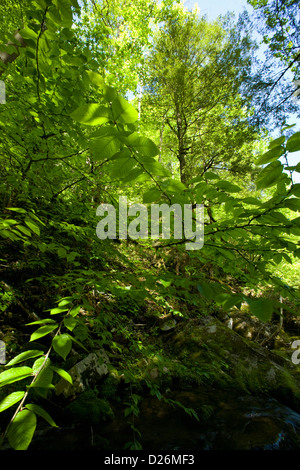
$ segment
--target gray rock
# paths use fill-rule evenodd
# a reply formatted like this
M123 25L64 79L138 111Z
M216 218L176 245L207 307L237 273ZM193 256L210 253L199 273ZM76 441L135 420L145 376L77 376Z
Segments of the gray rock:
M104 350L102 350L95 353L91 353L86 357L71 368L68 372L71 376L74 384L71 384L64 379L60 379L55 388L56 395L62 395L66 398L77 395L92 387L94 385L108 373L108 369L107 364L109 363L109 359Z

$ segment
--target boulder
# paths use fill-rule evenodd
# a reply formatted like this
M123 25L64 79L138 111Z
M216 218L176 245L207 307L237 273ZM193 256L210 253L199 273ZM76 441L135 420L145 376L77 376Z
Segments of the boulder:
M108 369L107 365L109 362L109 358L103 349L95 353L91 353L82 360L73 366L68 372L72 378L74 384L71 384L64 379L62 379L56 384L55 391L57 395L61 395L66 398L75 396L89 389L100 381L105 376L108 374Z
M186 364L192 363L194 367L203 372L204 376L217 385L224 389L232 389L254 393L268 393L270 397L281 393L287 397L291 395L300 408L299 377L296 366L292 363L291 359L258 344L242 336L215 318L208 316L200 319L191 320L182 324L180 329L174 331L174 335L168 339L170 349L177 360Z

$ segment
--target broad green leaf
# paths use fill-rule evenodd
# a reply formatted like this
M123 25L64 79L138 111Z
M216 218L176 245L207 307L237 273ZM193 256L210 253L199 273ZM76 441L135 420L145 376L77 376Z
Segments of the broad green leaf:
M140 168L135 168L129 172L126 176L122 178L123 183L143 182L149 179L151 177Z
M161 191L158 188L154 187L150 189L143 194L143 203L151 203L156 201L160 199L161 195Z
M163 176L167 177L170 176L170 172L161 164L153 159L153 161L151 161L143 162L141 166L142 166L142 168L148 171L151 175L158 176Z
M64 370L60 368L52 366L53 371L57 373L57 374L63 378L68 382L71 384L73 384L73 380L70 374Z
M158 155L159 153L158 147L156 145L152 140L146 137L142 136L136 132L134 132L124 139L125 143L130 147L131 147L135 150L140 154L147 157L154 157Z
M73 330L78 324L77 320L72 316L64 318L64 323L65 327L71 331L73 331Z
M28 213L27 212L25 209L19 208L14 208L8 207L10 208L6 208L9 210L24 214Z
M50 333L55 330L58 326L58 324L57 323L53 324L45 325L39 328L33 333L31 334L30 341L35 341L40 338Z
M128 124L136 122L138 118L138 113L137 111L127 100L120 96L117 96L112 102L112 109L113 117L115 121L120 121L123 123Z
M114 135L108 135L106 136L101 136L94 138L90 140L90 148L92 149L95 160L99 161L111 158L113 156L119 151L120 147L120 142L118 138Z
M262 205L262 201L254 197L247 197L242 200L242 201L247 204L251 205L255 205L258 206Z
M60 334L62 335L55 336L52 341L52 344L55 351L65 360L70 351L72 346L72 342L68 334Z
M286 147L289 152L295 152L300 150L300 132L297 132L291 136L288 140L286 144Z
M270 142L269 147L269 149L273 149L275 147L281 146L285 141L286 137L284 136L282 136Z
M29 410L25 409L19 412L11 424L8 430L7 436L10 444L13 449L18 450L26 450L31 442L36 428L37 420L35 414Z
M50 314L53 315L59 314L65 312L69 310L69 308L64 308L56 307L50 310Z
M94 103L89 103L91 104L86 104L81 106L71 113L70 116L76 121L83 124L90 126L95 126L100 125L106 122L112 118L110 110L105 106Z
M34 363L32 368L33 372L33 374L37 374L41 371L42 367L46 367L50 365L51 362L49 358L45 359L45 357L39 357Z
M44 353L43 351L37 350L28 350L18 355L6 364L6 367L8 367L27 360L31 358L37 357L43 355Z
M276 160L281 156L283 155L285 151L283 147L279 146L276 146L271 149L258 158L255 163L258 165L262 165L265 164L270 163Z
M104 84L104 80L102 76L99 74L93 71L88 71L86 72L88 76L91 83L96 86L102 88Z
M57 251L57 255L61 258L63 258L67 256L67 250L63 247L59 247Z
M220 189L230 192L237 193L235 192L240 192L242 189L238 186L225 180L220 180L214 183L214 185Z
M67 0L59 0L57 3L61 19L60 26L63 26L67 28L71 28L73 19L72 16L71 3Z
M286 199L284 202L284 206L295 212L300 211L300 198L289 198L291 199Z
M268 322L271 320L273 312L274 305L272 304L274 303L267 299L259 299L257 300L247 299L247 303L249 304L252 314L256 316L259 319L264 322Z
M197 285L197 289L200 293L200 294L209 299L212 299L216 295L211 285L203 281L201 284Z
M45 419L50 425L54 427L58 427L54 421L51 417L44 409L39 406L35 404L26 404L26 408L37 415L38 415Z
M125 158L120 158L112 162L111 163L107 171L108 171L109 175L115 178L124 179L129 172L135 167L136 163L136 162L132 157L129 157Z
M187 189L185 185L179 181L177 180L169 179L171 180L164 181L162 185L162 186L166 191L170 192L174 192L176 193L181 192Z
M32 384L31 387L35 388L46 389L53 389L55 385L52 385L53 374L53 370L51 366L47 365L39 373L36 379Z
M21 380L30 376L31 376L33 371L32 368L25 366L21 367L16 367L0 373L0 387L2 387L8 384Z
M233 307L233 306L237 306L241 304L242 300L240 296L238 295L226 293L220 293L222 294L218 294L215 298L215 301L217 305L221 305L224 309L229 309Z
M72 317L76 317L78 314L81 308L81 306L79 305L77 306L75 306L71 309L70 314Z
M21 392L14 392L4 398L0 403L0 412L1 412L17 403L24 397L25 393L24 391L19 391Z
M219 179L220 177L220 176L213 172L209 171L208 171L206 172L205 172L203 177L201 177L201 179L205 178L206 179L210 179L214 180L215 179Z
M25 227L21 225L18 225L16 228L23 233L28 236L32 236L32 233Z
M51 319L41 319L43 320L38 320L33 322L27 323L26 326L34 325L39 324L45 324L50 323L54 324L54 323L56 324L55 320Z
M26 218L24 222L25 222L25 223L33 232L39 236L40 235L40 231L39 227L35 224L30 219Z
M73 298L72 297L69 297L62 299L59 301L58 302L58 307L60 308L70 304L73 300Z
M165 288L169 287L172 283L172 281L166 281L162 279L159 279L159 281Z
M292 194L298 197L300 197L300 183L296 183L298 184L293 184L291 191Z
M262 170L257 180L256 185L258 190L267 188L272 186L277 183L282 175L283 169L283 165L277 160L274 162L270 163L267 167Z

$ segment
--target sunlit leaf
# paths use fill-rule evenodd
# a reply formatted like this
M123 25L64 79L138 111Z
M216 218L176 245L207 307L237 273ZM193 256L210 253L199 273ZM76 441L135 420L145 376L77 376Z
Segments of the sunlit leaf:
M35 414L29 410L25 409L19 412L11 424L8 431L7 436L10 444L13 449L18 450L26 450L31 442L36 428L37 420Z

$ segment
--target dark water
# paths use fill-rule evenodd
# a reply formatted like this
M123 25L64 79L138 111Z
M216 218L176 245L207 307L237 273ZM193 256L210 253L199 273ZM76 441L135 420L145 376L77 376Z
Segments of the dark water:
M153 397L144 398L140 405L140 415L133 420L132 416L124 418L124 407L118 407L114 409L115 417L113 421L96 426L91 424L79 425L57 429L46 428L38 431L29 449L38 450L122 450L126 443L133 440L133 432L130 426L132 423L141 432L141 438L136 433L136 438L142 444L144 451L167 450L293 450L300 450L300 415L288 407L271 398L253 397L248 395L236 397L228 393L216 392L212 395L201 392L187 391L181 391L172 395L172 399L179 401L185 406L192 408L198 413L199 421L191 417L182 409L160 401Z

